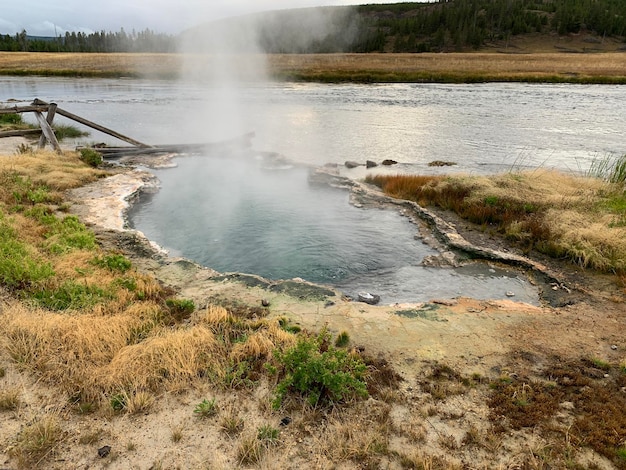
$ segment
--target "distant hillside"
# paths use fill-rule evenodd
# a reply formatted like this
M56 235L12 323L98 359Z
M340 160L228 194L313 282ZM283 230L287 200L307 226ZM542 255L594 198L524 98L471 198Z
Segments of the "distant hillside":
M379 52L442 52L478 50L486 48L518 48L530 51L560 49L567 52L626 50L626 0L440 0L435 3L408 3L374 4L351 7L325 7L283 10L227 19L198 26L176 37L147 31L126 33L123 29L116 33L68 33L56 39L29 37L25 31L14 36L0 35L0 51L76 52L126 52L225 51L283 53Z
M372 4L353 7L325 7L277 11L229 19L195 28L182 35L184 47L188 49L203 49L208 44L217 44L239 50L246 49L252 44L260 46L261 50L270 53L386 52L443 52L477 50L490 46L505 47L520 41L540 47L541 39L556 46L555 37L574 37L581 34L586 43L571 50L603 50L602 44L618 45L613 50L626 46L626 0L441 0L436 3L415 3Z

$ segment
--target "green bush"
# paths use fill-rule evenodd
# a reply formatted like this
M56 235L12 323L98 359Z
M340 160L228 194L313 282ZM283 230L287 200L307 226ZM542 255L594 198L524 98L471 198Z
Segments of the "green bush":
M82 148L80 151L80 160L93 167L97 167L102 164L103 160L101 154L95 150L90 148Z
M360 358L343 350L336 349L329 345L330 335L324 330L316 337L300 337L295 346L283 352L279 351L275 352L275 357L282 367L282 379L276 387L273 405L276 410L281 406L285 397L289 394L302 398L312 406L328 406L354 399L368 396L365 380L366 366Z

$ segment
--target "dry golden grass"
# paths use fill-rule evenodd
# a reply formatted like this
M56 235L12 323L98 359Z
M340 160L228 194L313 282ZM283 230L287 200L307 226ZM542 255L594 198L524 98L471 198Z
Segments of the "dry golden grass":
M626 226L620 213L624 198L622 185L609 183L597 178L585 177L539 169L531 172L512 172L499 175L479 176L424 177L407 175L373 177L368 180L382 187L385 192L395 197L413 200L423 205L433 205L453 210L463 217L475 223L491 226L512 240L519 242L525 249L536 248L547 254L567 258L580 265L603 271L620 273L626 271Z
M18 174L36 184L43 184L51 190L59 192L85 185L107 175L104 171L95 169L86 165L78 159L75 153L67 152L62 155L46 150L42 150L34 153L17 154L8 156L1 156L0 161L0 173L9 176ZM2 194L2 190L8 187L4 183L0 188L0 200L6 200L6 196Z
M195 378L212 367L218 368L221 364L217 357L218 345L214 335L209 329L199 326L188 329L183 329L171 331L161 330L145 340L137 344L127 346L121 349L106 367L102 369L102 378L111 390L121 386L137 389L159 390L164 386L169 389L175 391L183 389Z
M331 71L351 72L370 71L389 73L413 73L420 72L470 74L486 74L494 78L517 77L521 79L527 77L547 77L556 75L605 76L625 77L626 55L621 53L591 54L582 55L555 53L516 54L472 53L425 53L423 54L324 54L302 55L272 55L268 57L270 69L280 72L292 71L313 74L321 74Z
M271 76L312 80L403 81L472 81L476 80L565 81L604 81L608 78L626 80L626 53L608 52L600 54L568 54L556 52L541 52L529 54L500 54L492 52L465 53L381 54L311 54L267 55L268 70ZM174 77L180 75L183 66L187 73L194 73L194 63L202 70L212 57L183 54L83 54L23 53L0 53L0 73L64 74L68 75L159 76ZM247 63L258 58L244 55L233 59L235 65L240 62L245 73Z
M15 411L20 407L21 403L21 392L20 388L16 387L6 388L0 389L0 412L11 411Z

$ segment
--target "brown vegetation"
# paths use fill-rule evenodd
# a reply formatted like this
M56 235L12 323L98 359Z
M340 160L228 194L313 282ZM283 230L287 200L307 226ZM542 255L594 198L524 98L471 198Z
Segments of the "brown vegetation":
M282 79L321 81L388 82L463 82L486 81L579 82L620 83L626 81L626 54L616 52L592 54L571 54L555 52L543 52L524 54L502 54L491 52L472 53L374 54L353 54L267 55L267 62L269 75ZM211 56L172 54L86 54L24 53L0 53L0 74L27 74L81 76L155 76L172 78L193 71L195 66L202 70L211 60ZM241 60L243 71L251 60L248 56L238 56L233 59L235 64Z
M611 183L598 178L573 176L546 170L536 170L532 172L514 172L486 177L474 176L369 176L368 181L381 187L385 193L397 198L415 201L423 206L433 206L453 211L465 219L482 227L502 234L528 252L533 249L557 258L566 258L579 265L608 272L625 273L626 269L626 224L624 218L624 182Z

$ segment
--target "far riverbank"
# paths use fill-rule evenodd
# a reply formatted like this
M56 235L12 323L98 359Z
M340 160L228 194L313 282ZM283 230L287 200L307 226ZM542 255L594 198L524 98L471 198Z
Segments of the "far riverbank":
M276 80L293 81L369 83L463 83L496 82L571 83L626 84L626 53L617 52L603 53L512 53L479 52L473 53L375 54L312 54L268 55L264 61L257 56L238 55L228 64L238 71L239 78L256 79L269 77ZM223 62L215 64L211 56L188 54L144 54L116 53L109 54L71 53L40 53L0 52L0 75L25 76L116 77L177 79L186 76L196 76L212 69L211 65L224 66ZM256 63L264 66L251 68L249 63Z

